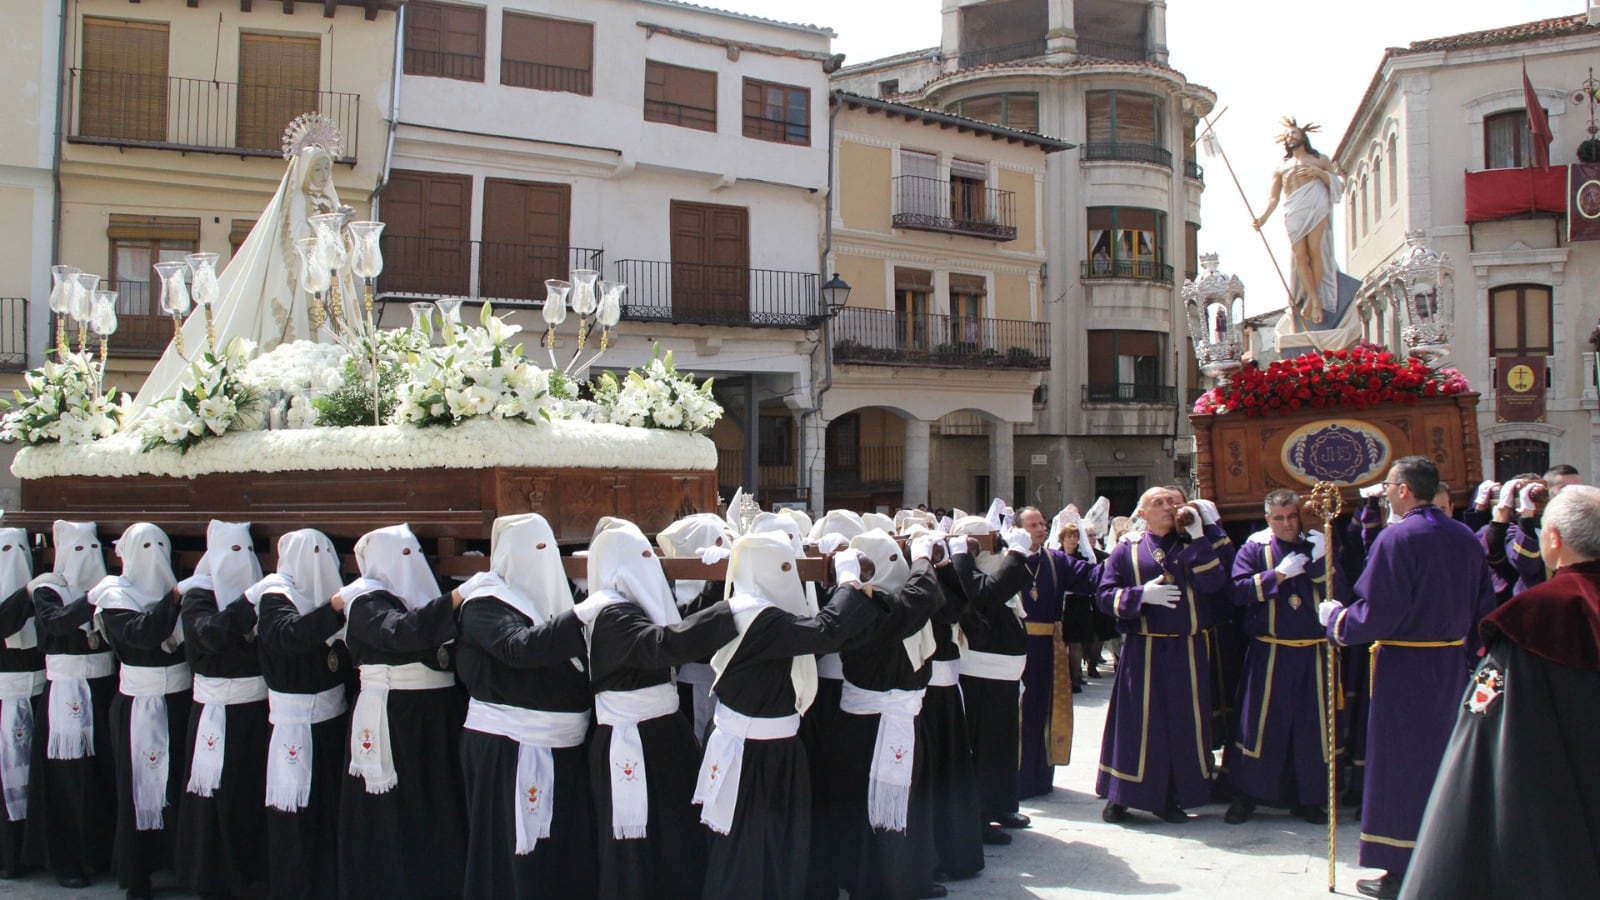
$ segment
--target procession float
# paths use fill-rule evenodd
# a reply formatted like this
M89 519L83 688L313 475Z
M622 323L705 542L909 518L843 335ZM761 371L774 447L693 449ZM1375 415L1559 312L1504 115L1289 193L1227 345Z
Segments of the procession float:
M412 304L409 327L384 330L375 327L373 283L382 271L381 222L360 220L338 200L330 176L341 140L331 121L308 113L284 132L285 177L247 238L221 273L214 253L156 264L162 310L173 318L174 336L135 398L104 386L107 338L117 330L115 293L96 290L98 278L61 265L52 270L57 343L50 360L26 376L26 388L5 402L0 437L22 443L11 470L21 481L21 509L7 514L7 523L47 533L54 518L96 521L103 533L116 533L137 520L159 521L176 543L199 540L210 518L252 522L261 548L271 548L282 532L311 526L342 542L375 528L406 521L436 554L441 574L477 570L495 517L534 511L546 517L562 543L586 543L601 516L621 516L652 532L689 513L717 510L716 451L704 433L722 414L710 387L677 372L668 353L643 368L582 382L609 345L627 288L586 269L547 283L543 333L524 337L485 306L476 323L462 322L460 298Z

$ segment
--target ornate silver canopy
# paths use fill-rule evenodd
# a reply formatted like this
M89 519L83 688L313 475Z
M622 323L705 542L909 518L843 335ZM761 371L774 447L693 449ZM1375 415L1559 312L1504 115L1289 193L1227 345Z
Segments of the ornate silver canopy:
M1185 282L1181 291L1189 333L1200 371L1225 385L1233 373L1240 369L1245 348L1242 330L1244 286L1238 276L1229 276L1217 271L1218 255L1213 253L1200 256L1199 261L1203 270L1199 278Z

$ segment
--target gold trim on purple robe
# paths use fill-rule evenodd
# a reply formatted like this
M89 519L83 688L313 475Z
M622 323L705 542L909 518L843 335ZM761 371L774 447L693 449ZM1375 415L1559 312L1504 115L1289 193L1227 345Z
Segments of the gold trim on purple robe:
M1048 636L1052 639L1053 661L1051 684L1051 709L1045 725L1045 744L1049 765L1069 765L1071 758L1074 717L1070 654L1063 639L1061 622L1047 623L1028 622L1025 628L1030 637Z

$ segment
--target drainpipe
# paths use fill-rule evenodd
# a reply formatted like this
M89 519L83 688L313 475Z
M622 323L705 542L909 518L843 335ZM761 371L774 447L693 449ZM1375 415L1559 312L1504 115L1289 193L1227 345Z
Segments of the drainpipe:
M824 207L824 244L819 263L818 303L822 304L820 288L830 275L828 263L833 241L832 209L835 199L834 169L836 120L841 107L830 91L830 106L827 142L827 184ZM833 378L833 353L831 343L831 319L826 309L821 309L820 341L823 354L823 385L814 394L814 403L809 409L801 410L802 414L820 414L822 409L822 396L831 389ZM803 466L802 485L806 490L808 501L812 498L811 467L808 461ZM808 459L824 451L824 446L809 448Z
M384 155L374 188L369 197L370 215L373 220L380 220L380 194L388 184L400 112L400 88L403 75L403 42L405 7L402 3L396 14L396 28L393 77L389 124Z
M67 91L61 88L65 80L57 76L58 93L51 153L52 209L50 265L60 264L62 202L61 158L64 135L64 109ZM67 35L70 22L69 13L69 0L61 0L57 71L64 74L70 67L66 65ZM47 311L45 316L47 345L50 333L51 319ZM24 348L25 356L28 348Z

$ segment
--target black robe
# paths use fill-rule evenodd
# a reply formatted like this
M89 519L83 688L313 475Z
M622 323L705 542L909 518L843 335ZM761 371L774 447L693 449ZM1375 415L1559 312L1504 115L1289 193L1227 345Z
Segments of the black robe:
M29 818L13 822L0 802L0 873L19 873L22 867L22 851L25 833L29 826ZM34 606L25 586L0 601L0 642L21 630L34 617ZM0 672L11 673L24 672L29 673L42 672L44 665L43 651L37 647L26 649L11 649L0 645ZM31 706L35 723L43 716L43 693L32 698ZM34 820L42 824L42 817ZM30 756L29 767L33 764Z
M293 813L266 808L267 873L269 896L276 898L333 898L338 886L338 810L342 776L347 762L348 712L312 726L312 778L308 805ZM266 593L258 605L258 648L262 673L270 689L281 693L312 694L339 687L352 692L355 670L343 640L330 646L325 642L345 624L344 614L327 603L302 616L289 597L279 593Z
M807 752L798 735L781 740L746 740L734 816L727 835L711 831L704 897L737 900L758 897L776 900L797 900L804 896L809 855L811 793ZM751 622L716 686L717 702L738 713L756 718L779 718L796 713L796 700L791 676L792 660L798 656L834 652L857 632L870 626L876 617L869 605L847 601L843 595L856 590L849 588L835 593L834 601L814 617L802 618L772 607L761 610Z
M979 809L984 823L995 822L1019 811L1020 714L1020 682L1001 681L965 675L960 676L971 746L979 788ZM970 553L952 556L952 565L970 604L960 623L971 650L1022 657L1027 651L1026 627L1007 602L1028 586L1031 579L1023 555L1006 551L994 577L980 571Z
M869 776L880 716L845 714L824 752L833 770L842 809L837 865L843 885L853 897L898 900L926 896L931 889L936 865L928 775L929 739L923 715L917 716L906 830L889 831L873 828L868 817ZM927 688L931 666L913 667L901 642L920 631L943 598L936 578L928 561L918 561L904 587L896 594L873 592L883 611L867 641L840 653L846 682L869 691L915 691Z
M29 818L33 824L26 833L23 858L30 865L47 866L57 879L89 878L112 867L112 850L117 818L117 768L113 754L112 702L119 682L115 673L88 681L95 726L92 745L93 755L71 760L47 759L49 727L48 702L51 686L47 683L38 708L30 757ZM110 649L98 633L86 633L80 626L92 620L94 609L84 597L68 604L51 588L39 588L32 595L40 647L44 654L82 655L104 653Z
M512 738L463 729L461 751L469 824L465 893L468 898L549 896L580 900L596 897L597 888L594 810L585 747L552 748L554 778L549 838L539 840L531 854L516 855L515 799L519 746ZM460 613L459 674L471 697L482 702L559 713L585 713L593 706L586 672L572 663L585 654L582 626L575 613L567 610L540 626L511 606L489 596L464 603Z
M367 792L365 779L346 773L342 782L339 830L340 896L352 900L367 900L372 897L462 897L467 826L459 747L465 712L465 694L458 685L428 690L391 690L387 700L392 757L399 785L379 795ZM381 589L363 595L347 606L347 645L357 665L377 664L398 666L417 662L437 671L453 671L452 643L458 632L451 597L444 595L413 611L399 598Z
M186 791L178 819L176 870L181 883L197 893L242 890L265 880L267 852L265 805L266 756L270 731L267 700L225 706L224 764L220 783L210 798ZM255 678L262 674L253 632L258 618L253 605L241 597L220 610L213 591L195 588L182 595L182 618L185 636L184 651L195 675L219 678ZM201 703L192 708L183 754L187 784L201 717Z
M928 780L938 868L949 877L958 879L973 876L984 868L982 840L984 822L980 815L979 791L961 686L928 686L924 699L922 717L928 742ZM954 628L968 607L965 592L951 564L936 568L941 592L941 604L932 616L937 648L932 660L959 663L960 651L954 637Z
M187 686L165 695L168 723L167 806L163 813L163 828L156 830L138 831L133 797L131 731L132 698L118 692L113 701L110 714L114 739L115 771L115 864L121 888L132 890L148 890L152 872L174 868L177 828L187 780L185 742L191 711L191 689ZM109 641L123 665L156 668L186 663L183 647L170 652L160 647L171 635L182 611L176 597L170 596L141 613L124 610L106 610L99 614Z
M702 892L707 843L698 821L698 808L691 805L701 750L686 719L673 713L637 723L644 756L649 815L646 838L619 840L613 834L610 771L611 726L598 724L590 734L588 755L598 838L599 895L607 899L627 897L694 897ZM671 626L655 626L639 606L625 602L604 607L591 625L590 648L592 691L631 691L671 682L671 667L708 656L738 634L727 604L721 601Z
M1401 891L1401 898L1539 898L1543 900L1589 900L1600 895L1600 727L1595 711L1600 708L1600 561L1561 568L1550 579L1512 598L1480 624L1487 650L1468 687L1425 812Z

